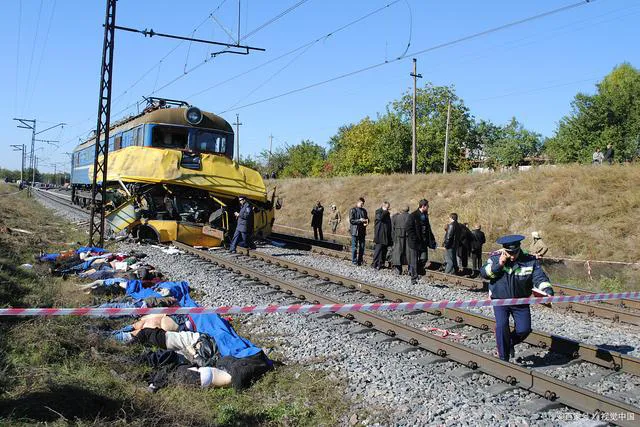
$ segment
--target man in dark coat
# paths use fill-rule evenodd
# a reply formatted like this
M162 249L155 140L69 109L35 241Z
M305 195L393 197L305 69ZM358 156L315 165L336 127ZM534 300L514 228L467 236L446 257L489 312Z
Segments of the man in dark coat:
M378 270L384 267L385 262L387 258L387 253L388 247L393 245L391 219L389 209L391 203L384 201L381 207L375 211L374 232L374 241L375 245L372 266Z
M459 228L457 256L458 257L457 261L459 266L463 268L468 268L468 261L471 250L471 246L473 237L467 223L459 224Z
M446 251L445 254L445 273L454 274L458 270L457 257L457 251L459 243L460 233L460 226L458 222L458 217L457 213L451 213L449 217L449 223L445 235L443 245Z
M352 263L355 265L362 265L365 247L366 227L369 221L367 212L363 207L365 202L364 198L360 197L355 207L350 210L349 221L350 219L350 231L352 238L351 244L352 258Z
M402 265L408 265L407 231L410 220L409 207L407 206L400 212L393 215L391 219L392 225L393 244L392 255L392 264L395 268L398 274L402 274Z
M230 252L236 252L236 248L241 239L243 241L239 244L243 247L250 248L255 248L252 242L252 236L254 225L253 214L253 210L251 206L247 201L245 196L239 196L238 199L241 207L239 212L234 213L237 219L237 223L235 232L229 248Z
M608 162L610 165L613 164L614 158L614 150L611 144L607 144L607 149L604 155L603 161L606 162Z
M318 241L318 236L319 234L320 240L324 240L323 237L322 227L324 207L322 206L320 201L318 201L311 211L312 217L311 225L313 229L314 235L314 239Z
M435 249L436 245L434 236L432 232L428 216L429 205L427 199L421 199L417 210L410 214L409 226L407 230L407 234L409 250L409 269L412 284L417 284L418 276L426 274L425 266L428 260L428 248Z
M477 224L471 232L473 237L471 248L472 268L475 270L480 270L482 263L482 248L486 241L485 234L481 230L481 225Z

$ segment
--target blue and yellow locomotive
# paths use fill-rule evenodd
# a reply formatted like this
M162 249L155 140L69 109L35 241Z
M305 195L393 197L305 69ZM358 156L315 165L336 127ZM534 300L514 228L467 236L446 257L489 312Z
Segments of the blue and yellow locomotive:
M257 171L240 165L232 160L234 152L234 133L229 123L217 115L205 112L181 102L154 99L141 114L123 120L113 125L110 130L107 182L98 184L107 186L107 200L103 202L106 210L107 228L112 234L126 229L141 238L163 242L175 240L190 244L210 247L222 245L235 225L234 211L238 209L237 196L244 195L254 208L254 233L263 237L270 234L274 219L275 193L269 198L262 178ZM86 206L90 202L95 150L95 137L76 147L73 152L71 169L72 199L75 204Z

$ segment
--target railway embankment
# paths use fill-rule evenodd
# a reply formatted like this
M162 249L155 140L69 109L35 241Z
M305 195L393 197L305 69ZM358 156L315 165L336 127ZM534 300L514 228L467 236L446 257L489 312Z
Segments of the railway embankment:
M375 175L327 178L302 178L271 180L267 183L271 190L275 186L284 203L276 218L276 224L300 229L280 228L279 231L302 234L302 230L310 231L311 209L319 199L325 207L324 228L326 238L340 240L348 237L348 214L358 197L364 197L371 218L384 199L390 201L392 213L408 205L413 211L422 197L430 201L430 220L437 242L442 241L449 213L458 212L461 221L470 225L481 224L488 241L483 250L496 250L495 238L505 234L523 234L527 236L524 245L529 246L532 231L538 231L550 248L545 263L556 281L567 281L577 286L610 291L623 290L637 290L640 276L640 232L637 226L640 221L640 164L608 166L577 165L536 167L528 171L513 171L477 174L463 173L415 175ZM327 234L330 230L328 219L331 204L337 205L343 219L334 236ZM433 259L440 259L442 255L439 248L429 256ZM368 238L373 238L373 229L369 226ZM615 263L600 263L601 259Z

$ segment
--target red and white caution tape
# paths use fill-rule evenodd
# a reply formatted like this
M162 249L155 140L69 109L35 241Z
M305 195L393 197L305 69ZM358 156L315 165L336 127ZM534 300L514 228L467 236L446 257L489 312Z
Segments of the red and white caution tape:
M68 315L83 316L116 316L158 314L207 314L214 313L218 314L299 313L342 313L362 311L404 311L453 308L470 308L527 304L546 304L551 303L590 302L625 299L640 299L640 291L617 293L605 293L571 296L536 297L503 299L490 299L427 301L394 303L330 304L303 305L299 304L289 305L267 305L204 307L169 307L147 308L94 308L90 307L80 308L8 308L0 309L0 316L64 316Z

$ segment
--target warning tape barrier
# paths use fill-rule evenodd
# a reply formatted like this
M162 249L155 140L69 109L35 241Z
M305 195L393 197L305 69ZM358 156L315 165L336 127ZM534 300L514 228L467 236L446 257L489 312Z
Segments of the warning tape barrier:
M453 308L471 308L528 304L568 303L575 302L590 302L625 299L640 299L640 291L617 293L605 293L571 296L536 297L502 299L490 299L427 301L394 303L320 304L304 305L300 304L286 305L260 305L238 306L202 307L168 307L146 308L103 308L95 307L73 308L6 308L0 309L0 316L119 316L157 314L247 314L278 313L343 313L361 311L404 311Z

